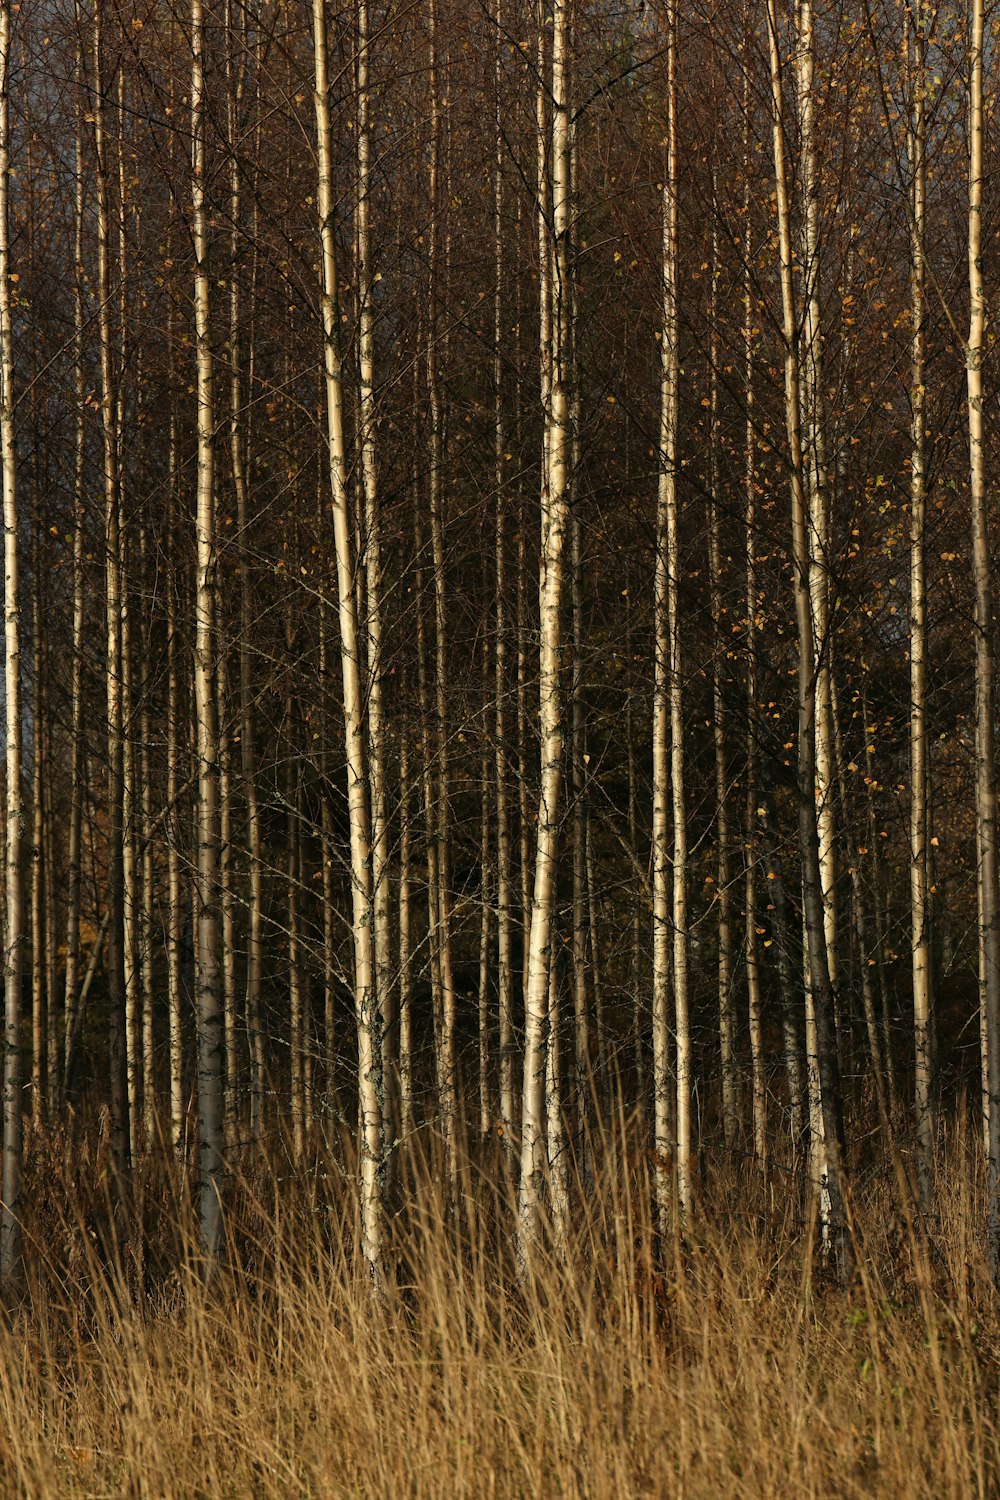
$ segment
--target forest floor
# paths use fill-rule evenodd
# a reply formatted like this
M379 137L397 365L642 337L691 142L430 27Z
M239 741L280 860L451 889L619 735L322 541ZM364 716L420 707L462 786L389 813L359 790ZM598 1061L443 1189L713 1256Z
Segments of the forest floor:
M354 1194L339 1151L316 1150L295 1172L278 1149L234 1185L227 1264L206 1292L197 1273L188 1213L167 1171L133 1189L144 1236L125 1234L126 1213L109 1205L104 1150L36 1136L30 1154L26 1297L0 1330L0 1495L32 1497L359 1497L686 1497L983 1497L1000 1494L1000 1308L983 1263L981 1185L969 1134L953 1134L942 1147L937 1212L925 1236L898 1207L891 1168L856 1172L853 1268L841 1284L824 1264L811 1216L774 1176L766 1194L747 1166L742 1176L706 1166L698 1214L685 1239L658 1247L651 1217L650 1160L620 1133L603 1135L567 1247L541 1247L530 1285L519 1284L512 1248L513 1210L498 1148L463 1162L455 1205L446 1213L439 1164L417 1148L402 1163L390 1236L395 1288L380 1304L357 1269Z

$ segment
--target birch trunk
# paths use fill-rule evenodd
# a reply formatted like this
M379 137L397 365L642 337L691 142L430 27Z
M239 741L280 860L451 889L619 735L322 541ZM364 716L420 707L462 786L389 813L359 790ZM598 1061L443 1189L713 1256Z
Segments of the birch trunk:
M548 1181L553 1243L557 1252L565 1252L570 1218L569 1193L569 1167L562 1095L562 1045L561 1000L557 958L558 940L556 925L554 921L549 961L548 1030L546 1057L546 1075L545 1096Z
M44 764L47 708L41 623L42 619L41 577L42 571L40 498L37 487L38 435L36 419L33 443L36 469L35 517L33 550L32 611L33 664L32 679L32 717L33 739L32 772L32 851L30 893L31 961L31 1041L30 1094L32 1122L37 1127L45 1120L45 924L44 901L45 861Z
M723 681L724 648L722 589L722 547L720 513L720 467L719 370L721 361L719 331L718 282L721 272L719 253L719 224L717 170L713 160L711 172L713 214L711 234L709 308L709 462L708 506L709 598L713 631L712 666L713 735L716 802L716 902L718 922L718 1005L724 1141L728 1150L735 1150L739 1121L734 994L733 904L731 886L731 831L728 805L729 779L727 760L726 709Z
M564 769L563 710L560 674L562 627L563 560L569 484L570 410L567 385L568 321L567 275L570 216L570 129L568 79L570 44L570 0L554 0L552 15L552 183L551 206L551 323L548 395L544 412L542 508L542 550L540 572L540 670L539 695L541 744L540 789L525 1002L525 1038L521 1128L521 1169L519 1193L519 1248L522 1270L530 1264L546 1175L544 1131L546 1032L559 822L559 803ZM543 373L547 356L543 345Z
M481 871L479 965L477 1007L479 1124L480 1138L485 1139L490 1132L492 1116L491 1106L489 1000L490 978L491 910L493 903L490 876L491 868L490 765L487 711L489 676L488 635L484 632L482 701L484 718L480 764L480 863Z
M367 0L357 0L357 146L358 160L356 212L359 384L361 469L364 498L364 559L365 563L368 757L371 803L373 930L376 996L381 1028L384 1087L390 1090L395 1074L397 1031L394 1015L390 917L388 795L383 703L381 526L377 466L374 336L376 275L372 259L370 227L371 165L369 10ZM393 1123L387 1116L384 1125L388 1150ZM388 1093L384 1105L388 1116Z
M405 1142L411 1141L414 1129L412 1008L413 999L412 922L412 845L409 722L404 700L399 736L400 820L400 868L398 894L399 984L399 1082L401 1139Z
M219 830L220 846L219 879L221 927L221 978L224 1068L223 1073L223 1137L227 1153L235 1146L238 1134L238 1053L236 1011L235 893L233 863L232 759L227 721L229 692L226 648L217 622L217 704L219 785Z
M169 421L167 495L167 567L168 577L166 611L167 661L166 785L170 819L167 843L166 977L167 987L170 1117L170 1140L180 1162L184 1158L185 1114L183 1057L181 952L183 909L180 839L183 822L178 805L180 778L180 721L181 703L179 665L180 639L177 615L180 576L177 561L178 440L176 411L172 402Z
M103 454L106 623L106 672L108 756L108 931L106 944L109 1009L109 1057L112 1155L119 1178L124 1178L129 1162L129 1124L127 1104L124 944L124 782L123 613L120 534L121 504L116 410L117 406L111 319L109 178L107 169L103 67L103 0L95 0L93 15L93 70L91 108L93 121L97 199L97 269L98 333L100 348L100 407Z
M140 986L142 1013L142 1087L144 1131L147 1149L155 1144L157 1106L155 1080L154 980L153 943L155 896L154 849L152 835L153 785L150 748L152 739L150 657L149 646L145 641L140 663L139 804L139 852L140 886L139 914ZM144 522L140 531L140 572L146 588L149 575L149 553L147 528Z
M572 744L571 766L572 782L572 904L571 939L573 990L574 1045L570 1118L583 1148L591 1080L590 1056L587 946L589 919L587 869L586 758L586 731L583 689L583 575L579 493L574 488L569 511L572 638L571 680Z
M6 752L5 912L3 1202L0 1224L0 1275L7 1286L18 1286L23 1275L21 1217L22 1161L21 1052L20 1024L24 937L22 832L23 828L21 684L20 679L19 526L14 410L14 373L11 280L9 185L11 176L10 123L11 0L0 0L0 457L3 483Z
M910 24L912 100L907 139L911 181L911 381L910 574L910 849L911 957L915 1052L914 1099L918 1149L918 1177L921 1206L926 1213L931 1203L934 1126L932 1103L930 905L927 837L930 795L927 714L927 648L925 538L926 510L926 341L925 250L926 201L925 44L922 0L917 0Z
M507 559L506 425L504 367L504 279L505 275L503 178L504 140L501 107L503 12L502 0L497 0L495 15L496 37L494 68L494 120L495 154L493 179L494 195L494 388L495 580L495 801L497 866L497 975L499 1030L499 1083L501 1124L505 1134L512 1132L514 1112L514 1046L511 953L512 925L512 859L510 830L506 700L508 688Z
M764 1057L763 1020L757 889L757 873L760 851L760 803L757 782L758 671L757 506L753 234L751 218L752 188L751 80L750 47L753 31L749 6L744 17L744 45L745 49L743 105L745 127L743 146L744 195L743 200L744 226L743 354L746 419L744 440L746 636L746 758L745 787L746 843L744 879L745 895L745 962L752 1077L754 1157L765 1180L768 1172L767 1093ZM792 1054L797 1069L797 1046Z
M662 227L659 466L654 593L653 833L653 1022L656 1191L661 1236L666 1237L670 1226L671 1186L669 1164L673 1156L676 1179L676 1210L682 1224L691 1211L690 1035L688 1014L687 845L684 769L682 669L678 600L679 550L677 481L678 461L679 332L678 316L677 9L671 0L667 15L667 135L662 207ZM673 981L675 1032L675 1131L671 1132L668 996ZM673 931L672 973L670 965L670 926Z
M802 404L798 348L798 322L794 296L791 209L784 134L784 94L779 44L776 0L767 0L777 217L785 354L785 410L790 469L793 575L798 637L798 821L803 890L803 918L807 956L807 1028L815 1027L815 1065L819 1098L817 1114L822 1119L830 1201L830 1228L839 1258L847 1250L843 1240L843 1139L839 1076L833 1018L833 1001L828 960L819 830L817 822L816 679L817 656L813 628L813 601L810 594L812 556L809 543L808 513L800 423Z
M197 935L195 986L198 1044L199 1171L199 1222L206 1277L210 1275L221 1248L224 1163L223 1116L223 1037L220 911L221 880L217 674L217 545L215 523L215 435L216 419L213 358L210 329L209 212L207 201L204 29L203 0L191 0L191 227L195 261L194 293L197 412L196 555L194 680L197 770L196 865Z
M808 585L814 655L816 808L824 933L829 979L836 1016L837 994L837 940L835 790L830 611L832 538L823 402L823 336L820 301L821 247L820 224L820 176L817 155L814 16L812 0L798 0L796 15L797 42L794 57L800 136L799 172L802 200L801 288L803 311L799 365L799 389L804 486L807 498L806 528L809 557Z
M289 694L285 702L285 753L286 765L285 788L286 832L286 918L289 1021L290 1110L292 1131L292 1154L294 1163L301 1165L305 1147L304 1063L304 1033L300 944L299 899L301 876L299 865L299 827L300 775L298 769L299 748L295 736L295 704ZM296 655L290 608L286 615L286 631L287 669L290 676Z
M646 1124L646 1064L644 1044L645 1016L643 985L643 903L641 887L632 893L630 978L633 991L633 1050L635 1077L636 1116L640 1129ZM632 695L628 694L625 725L627 758L629 843L634 856L638 861L638 828L639 824L637 775ZM626 622L627 654L631 671L634 657L632 623L632 593L630 588L627 597Z
M84 554L86 444L84 350L85 312L83 250L84 202L83 159L83 63L81 47L78 42L75 57L76 101L74 155L74 316L73 343L74 389L76 412L74 429L72 585L73 591L72 650L70 701L70 804L67 837L67 896L64 1018L63 1095L67 1094L71 1045L79 996L80 928L82 890L83 822L83 644L86 608ZM80 20L78 2L75 19Z
M241 329L242 291L238 265L243 192L240 155L235 149L239 131L239 110L245 88L247 39L245 7L241 7L240 48L227 50L228 89L227 107L231 153L229 170L231 235L229 247L235 269L229 280L229 432L230 462L236 506L240 620L239 647L239 713L241 772L246 803L248 914L245 992L245 1011L250 1063L250 1139L258 1139L263 1126L264 1062L260 1007L263 943L262 857L251 642L254 623L251 599L248 466L250 461L248 424L245 412L246 387L253 383L245 378ZM252 318L256 273L255 247L250 312ZM252 373L253 342L251 337L249 368ZM252 238L257 245L256 224Z
M439 194L441 113L440 105L436 0L431 0L429 13L431 129L428 193L430 217L428 240L429 287L428 296L427 388L430 422L429 453L429 512L434 588L435 656L435 735L436 803L434 817L437 874L435 919L441 996L439 1106L449 1182L453 1188L457 1176L456 1125L455 997L451 930L450 855L450 803L447 704L446 577L444 539L444 421L439 374L438 320Z
M340 351L334 210L333 153L325 7L324 0L313 0L314 92L317 137L318 229L322 260L322 305L328 460L336 555L351 858L352 909L354 942L354 985L358 1048L359 1110L361 1129L361 1252L376 1290L383 1285L382 1114L381 1042L373 965L371 854L369 795L365 763L365 730L359 655L343 412L342 360Z
M114 437L117 453L119 519L117 535L119 552L118 569L120 584L120 654L123 746L122 835L123 943L127 1109L130 1158L134 1169L138 1166L141 1146L142 1017L140 913L137 852L138 786L133 679L133 653L131 540L127 496L125 434L126 412L126 371L128 367L130 308L128 299L127 184L125 141L127 110L124 70L119 64L117 83L117 142L116 146L118 274L118 382L113 409Z
M979 859L981 870L981 922L984 949L989 1125L987 1232L991 1276L1000 1281L1000 893L998 889L996 766L994 738L994 644L993 603L984 446L984 399L982 365L985 346L986 306L982 262L983 160L984 111L983 96L984 27L983 0L972 0L970 41L969 122L968 264L970 301L970 328L966 358L973 577L975 592L976 673L976 806Z

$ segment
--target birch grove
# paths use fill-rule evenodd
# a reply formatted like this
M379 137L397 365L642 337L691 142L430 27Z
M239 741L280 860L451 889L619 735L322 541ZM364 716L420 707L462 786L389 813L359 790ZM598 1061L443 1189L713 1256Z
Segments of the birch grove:
M982 7L831 8L822 0L720 0L707 20L670 0L619 10L575 0L421 0L415 7L195 0L182 13L84 0L21 8L0 2L0 438L4 515L4 1147L0 1278L16 1287L44 1142L96 1153L117 1234L152 1211L154 1179L197 1215L202 1273L210 1280L225 1258L232 1205L265 1160L305 1182L349 1181L358 1213L348 1255L381 1301L395 1285L394 1236L421 1152L433 1161L448 1222L461 1224L479 1170L509 1191L507 1235L525 1287L544 1243L568 1252L609 1139L643 1164L661 1249L695 1232L724 1167L761 1195L762 1213L819 1223L818 1252L847 1276L855 1201L874 1151L909 1221L937 1233L942 1140L971 1118L983 1242L1000 1258L1000 893L996 827L993 363L988 316L997 268L990 13Z

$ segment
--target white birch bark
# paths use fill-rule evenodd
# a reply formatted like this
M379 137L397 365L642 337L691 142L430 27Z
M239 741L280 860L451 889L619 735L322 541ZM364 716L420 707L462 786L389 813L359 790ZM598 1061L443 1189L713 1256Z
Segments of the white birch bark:
M799 336L794 287L791 202L785 150L784 95L776 0L769 0L767 8L779 263L785 355L785 409L790 472L793 581L798 639L798 823L802 871L808 1067L814 1068L810 1105L815 1153L819 1151L820 1120L825 1154L824 1191L830 1202L829 1228L835 1233L838 1257L846 1248L842 1236L842 1127L830 974L828 964L826 910L823 899L823 870L818 823L816 650L813 597L810 588L813 564L801 426L802 402L799 355Z
M12 317L9 190L11 174L10 119L11 0L0 0L0 459L3 485L6 752L5 913L4 949L5 965L2 1215L0 1222L0 1277L8 1287L19 1284L22 1274L21 1248L22 1134L20 1018L24 938L23 882L22 725L21 714L18 502L14 415L15 397Z
M830 617L832 536L823 403L823 333L820 300L821 258L820 192L815 91L815 38L812 0L798 0L796 14L797 43L794 58L800 137L799 173L802 202L801 290L803 314L799 363L804 479L807 495L807 526L809 557L809 587L814 657L816 797L824 928L828 972L836 1006L838 917L836 899L835 774L832 711L832 650Z
M563 706L560 679L562 628L563 559L569 484L570 417L567 362L568 347L567 244L570 222L570 130L568 84L570 37L570 0L554 0L552 15L552 69L551 322L548 395L544 413L542 528L543 542L540 571L540 645L539 698L541 748L540 789L525 1002L525 1036L521 1132L521 1169L518 1206L520 1263L524 1271L530 1264L546 1176L544 1126L547 1012L559 824L558 815L564 768Z
M677 151L677 9L672 0L667 13L667 133L662 206L659 471L657 500L654 593L653 805L653 1026L656 1187L661 1236L669 1232L671 1201L671 1160L676 1174L676 1209L682 1224L691 1211L690 1038L688 1012L687 843L684 767L682 670L678 593L680 560L677 487L679 381ZM676 1046L674 1117L671 1121L668 1004L672 979Z
M1000 894L998 890L996 771L994 736L994 645L993 602L984 445L984 395L982 366L986 337L986 304L982 258L984 111L983 91L984 35L983 0L972 0L969 61L969 127L968 266L970 302L970 328L966 356L973 578L975 591L976 677L976 806L979 861L981 869L981 922L984 950L989 1124L987 1234L990 1268L994 1281L1000 1280Z
M371 252L370 203L372 189L369 13L367 0L357 0L357 150L356 221L360 442L363 495L367 685L368 758L371 804L373 931L376 995L380 1022L384 1087L390 1087L394 1074L397 1033L394 1012L390 914L388 796L383 702L381 525L378 488L374 343L376 275ZM391 1132L391 1121L385 1120L386 1133ZM382 1106L387 1110L388 1095Z
M922 0L917 0L908 29L912 67L910 80L911 100L907 137L911 200L910 247L911 271L911 320L910 631L910 849L911 963L915 1047L914 1100L918 1148L918 1176L921 1204L925 1212L930 1209L934 1130L932 1103L930 906L928 864L928 824L930 789L927 720L927 643L925 537L926 511L926 292L925 238L926 204L925 36Z
M314 93L317 139L317 190L318 228L322 262L322 307L328 463L336 554L351 863L355 1004L358 1046L359 1111L361 1130L361 1253L375 1288L381 1290L384 1274L382 1179L382 1089L379 1023L374 974L369 793L365 763L365 730L359 655L343 411L342 359L340 351L334 210L333 155L325 0L313 0Z
M111 321L111 231L106 136L103 58L103 0L95 0L93 11L93 61L91 91L97 197L97 310L100 351L100 408L103 457L108 765L108 893L107 976L109 999L109 1055L112 1155L119 1178L127 1171L129 1156L129 1125L127 1099L124 946L124 808L123 605L121 567L121 504L116 389Z
M758 933L757 872L760 846L757 775L758 663L757 624L758 602L757 564L757 502L753 235L751 217L752 195L751 52L753 30L749 5L744 18L743 265L743 354L746 419L744 444L746 627L746 757L745 790L746 825L745 886L745 960L753 1100L753 1136L755 1160L765 1179L768 1171L767 1094L764 1058L762 993ZM797 1065L797 1049L793 1054Z
M224 1164L223 1115L223 1008L221 957L221 884L217 670L217 550L215 508L215 396L210 324L209 224L205 105L204 17L202 0L191 0L191 230L195 261L194 291L197 421L196 549L194 680L197 776L195 886L197 909L195 992L198 1044L199 1180L199 1222L206 1277L221 1249Z
M501 56L504 16L502 0L497 0L495 14L496 40L494 66L494 120L495 154L493 177L494 201L494 437L495 529L495 803L497 866L497 979L499 1031L499 1087L501 1127L508 1136L513 1126L515 1085L511 953L512 923L512 860L509 803L509 771L506 739L508 678L507 563L506 421L504 369L504 280L505 276L503 172L504 154L501 89L502 77Z

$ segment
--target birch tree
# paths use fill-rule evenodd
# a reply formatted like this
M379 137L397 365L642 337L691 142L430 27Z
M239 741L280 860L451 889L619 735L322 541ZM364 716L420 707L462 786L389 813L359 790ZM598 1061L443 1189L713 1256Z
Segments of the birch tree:
M224 1167L223 1112L223 1051L218 701L217 696L217 544L215 524L215 385L210 323L209 219L205 79L205 30L202 0L191 0L191 232L195 260L194 288L197 424L196 551L194 677L197 770L196 865L197 935L195 994L198 1031L199 1183L199 1219L202 1251L208 1275L221 1247Z
M975 781L978 858L980 869L980 924L983 936L985 1027L989 1107L987 1235L991 1272L995 1281L1000 1273L1000 897L998 891L996 772L994 737L994 625L984 443L984 394L982 364L985 345L986 303L982 258L984 104L983 100L984 16L982 0L972 0L969 55L968 269L970 305L970 328L966 351L966 370L973 578L975 595L976 691Z
M662 229L659 444L654 597L653 795L652 856L653 890L653 1052L657 1204L662 1237L669 1231L672 1192L669 1163L674 1160L678 1215L683 1223L691 1209L690 1035L688 1013L687 878L687 838L684 784L684 721L678 587L680 564L678 517L679 309L678 305L677 10L671 0L666 11L666 141L662 198ZM674 1110L669 1095L671 1071L668 1007L672 982L676 1045Z
M569 81L571 21L569 0L554 0L552 14L551 115L551 251L546 262L550 311L549 349L542 348L543 369L548 369L544 418L540 587L540 643L539 704L541 751L537 836L528 943L519 1195L519 1244L522 1267L529 1267L543 1198L546 1169L544 1122L545 1112L546 1037L560 801L564 768L563 696L560 682L564 553L569 487L570 412L567 376L568 337L567 244L570 221L570 122Z
M927 640L925 540L926 514L926 278L925 255L926 205L925 23L922 3L916 4L908 34L912 67L909 82L911 97L907 136L911 200L910 236L912 341L911 348L910 599L910 884L915 1063L914 1080L920 1198L925 1213L930 1206L933 1135L930 1024L931 993L928 852L929 767L927 715Z
M806 985L815 1037L816 1070L826 1165L825 1189L830 1197L829 1221L839 1252L842 1248L843 1213L842 1121L824 915L823 888L817 809L816 708L816 657L813 608L810 585L812 563L801 427L802 396L798 347L799 327L793 281L793 244L790 190L785 145L784 87L776 0L768 0L767 18L771 82L772 128L784 345L785 418L789 457L794 602L798 637L797 769L798 835L803 890L803 937L807 967Z
M365 729L358 645L358 630L347 474L334 212L333 153L325 0L313 0L314 99L317 145L317 204L320 253L327 455L336 560L350 843L354 972L353 978L357 1032L361 1161L361 1253L375 1287L383 1282L382 1125L382 1079L378 1008L373 963L370 805L365 760Z
M19 528L15 431L15 405L10 227L11 132L10 117L11 67L11 8L9 0L0 0L0 455L3 487L6 753L5 914L3 1203L0 1224L0 1275L8 1286L18 1284L22 1276L21 1196L22 1192L21 1004L24 941L23 876L22 732L20 661Z

